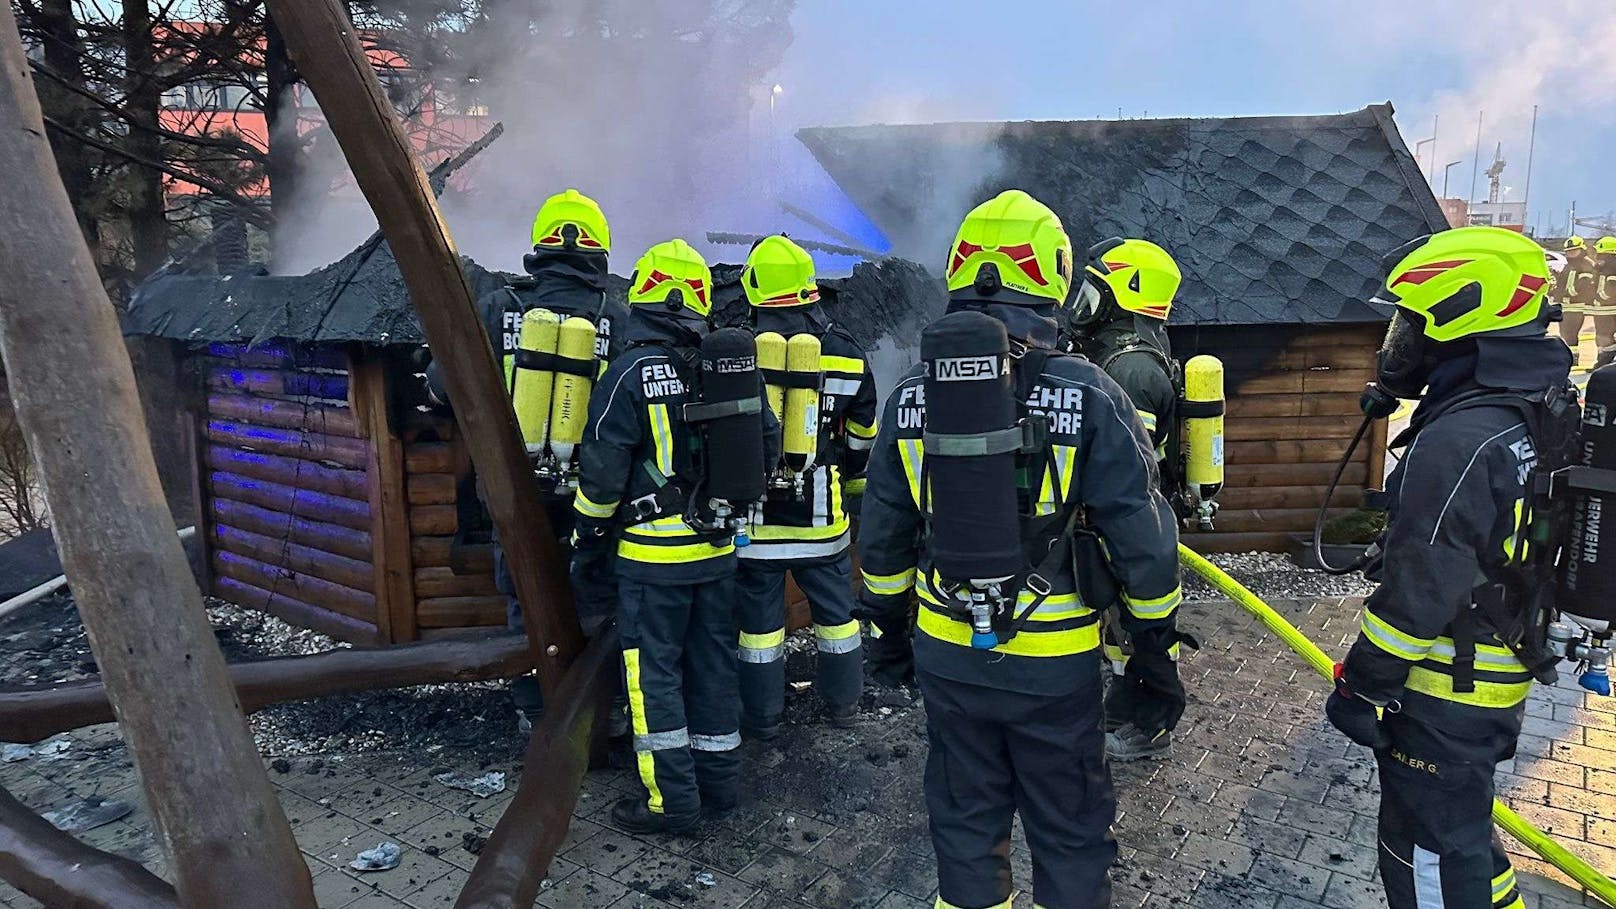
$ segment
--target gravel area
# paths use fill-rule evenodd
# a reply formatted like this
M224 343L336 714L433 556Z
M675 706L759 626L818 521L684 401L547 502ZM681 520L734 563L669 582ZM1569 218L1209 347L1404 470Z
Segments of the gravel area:
M1300 567L1289 555L1254 552L1250 553L1210 555L1208 559L1263 600L1290 600L1323 597L1344 597L1367 596L1379 586L1357 574L1333 576L1319 570ZM1197 576L1185 571L1183 589L1187 600L1221 599L1222 595Z

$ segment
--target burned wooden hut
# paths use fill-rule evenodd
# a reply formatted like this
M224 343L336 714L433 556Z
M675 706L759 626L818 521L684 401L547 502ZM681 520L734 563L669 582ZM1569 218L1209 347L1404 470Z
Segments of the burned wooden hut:
M1391 105L1377 105L1349 114L1305 117L950 124L807 129L798 135L842 189L903 255L941 264L954 225L972 204L1003 189L1022 188L1056 208L1079 249L1110 236L1136 236L1158 241L1172 252L1186 275L1169 327L1177 356L1214 353L1227 364L1227 482L1216 532L1191 539L1200 550L1282 550L1311 527L1333 470L1357 424L1359 392L1371 378L1387 314L1367 304L1378 286L1382 256L1409 240L1447 227L1440 208L1393 123ZM1384 425L1348 469L1332 506L1350 508L1383 482Z

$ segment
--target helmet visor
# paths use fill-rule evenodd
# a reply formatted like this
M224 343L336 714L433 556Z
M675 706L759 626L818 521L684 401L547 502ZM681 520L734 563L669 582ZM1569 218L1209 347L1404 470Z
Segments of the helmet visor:
M1103 298L1101 293L1090 278L1085 277L1078 285L1068 308L1072 321L1078 324L1087 324L1094 321L1098 318Z
M1433 363L1430 356L1429 346L1420 318L1399 308L1390 323L1377 358L1377 382L1383 390L1397 397L1407 399L1418 398L1424 391Z

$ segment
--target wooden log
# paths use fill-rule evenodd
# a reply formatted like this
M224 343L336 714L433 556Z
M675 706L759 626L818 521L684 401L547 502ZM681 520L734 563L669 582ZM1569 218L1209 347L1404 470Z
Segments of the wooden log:
M485 486L500 493L489 498L490 513L510 562L543 690L554 695L567 665L581 652L583 640L557 535L552 531L520 434L488 336L429 181L358 38L358 33L339 0L269 0L268 7L305 82L310 86L339 145L390 246L442 375L467 449Z
M534 663L521 636L513 634L483 634L476 638L437 643L400 645L373 650L341 649L312 655L278 658L229 665L229 675L243 709L250 713L275 704L326 696L422 685L516 677L530 671ZM0 690L0 741L35 742L59 733L113 720L103 685L97 680L86 680L45 688Z
M356 619L374 624L375 599L372 594L225 551L215 551L214 566L217 574L230 578Z
M208 488L214 497L250 504L295 516L369 532L371 517L368 503L310 490L304 490L215 470L208 479Z
M419 599L417 606L418 622L422 628L465 627L492 627L505 625L508 620L507 613L508 605L504 596L466 596Z
M135 861L91 847L63 832L19 802L6 789L0 787L0 876L24 894L48 906L71 906L80 909L180 909L174 888ZM103 692L101 700L108 721L113 714Z
M251 451L209 443L206 453L206 466L216 470L271 482L291 488L312 490L359 501L367 500L367 476L364 471L333 467L318 462Z
M350 469L365 470L370 456L370 444L365 440L266 427L215 419L209 419L206 429L207 438L216 443L305 460L330 462Z
M394 429L391 415L392 387L388 364L375 355L355 354L352 365L352 406L371 441L366 471L374 547L372 562L376 570L376 616L378 631L385 641L397 643L418 639L415 610L417 595L413 587L411 552L412 533L410 508L407 501L403 443Z
M1220 510L1215 520L1218 530L1231 533L1252 532L1279 532L1296 533L1311 532L1318 511L1315 506L1310 508L1268 509L1239 509L1227 508ZM1349 513L1352 509L1336 508L1327 513L1330 518Z
M207 345L204 351L208 357L224 361L223 365L229 365L265 368L313 368L345 372L347 366L346 353L337 346L303 344L280 341L268 341L253 345L227 342L214 342Z
M455 470L455 460L453 448L449 443L434 442L430 443L415 443L407 445L405 451L406 471L412 475L419 474L453 474Z
M1219 553L1274 552L1281 553L1290 551L1291 543L1299 534L1294 532L1246 532L1236 533L1217 531L1219 532L1185 534L1181 540L1194 551L1204 554Z
M417 536L412 541L412 558L416 567L450 567L463 574L491 574L493 570L493 545L487 544L456 545L454 537Z
M1336 464L1347 449L1346 440L1329 439L1317 441L1284 440L1229 442L1224 445L1228 464L1278 464L1313 463ZM1367 451L1361 446L1354 459L1367 463Z
M465 597L487 597L500 595L491 573L483 574L461 574L448 567L421 567L414 570L414 585L417 596L424 598Z
M1226 427L1234 420L1279 417L1361 417L1358 401L1362 388L1350 393L1304 394L1297 393L1265 394L1237 393L1228 399Z
M1233 371L1252 370L1262 372L1280 372L1324 368L1356 370L1373 369L1376 357L1375 348L1363 345L1311 347L1302 344L1278 349L1257 347L1224 349L1211 351L1224 363L1226 369Z
M1305 485L1301 486L1266 486L1225 488L1216 498L1223 508L1299 508L1316 507L1323 501L1328 485ZM1363 486L1343 483L1337 487L1332 503L1340 507L1359 507L1365 499Z
M1370 488L1385 489L1385 482L1389 424L1389 420L1381 419L1375 422L1363 443L1368 448L1368 474L1366 482Z
M215 418L257 425L337 436L358 438L360 434L354 415L347 407L295 402L236 394L213 393L207 396L208 413Z
M602 737L619 667L620 638L614 623L597 635L572 665L559 687L547 698L545 715L533 732L524 755L524 773L514 797L484 847L455 904L455 909L525 909L532 906L568 829L594 746Z
M409 505L413 506L422 505L453 505L457 501L458 493L456 478L449 474L414 474L409 477L406 488Z
M0 350L17 419L41 482L62 564L138 776L157 841L164 845L182 906L242 909L316 909L309 874L235 699L223 658L165 500L131 364L118 321L59 176L11 5L0 6L0 158L6 173L0 204ZM136 35L146 8L125 8L125 30ZM119 894L102 892L96 897L112 902Z
M1225 437L1228 442L1271 440L1305 440L1350 439L1357 427L1358 421L1335 416L1307 417L1294 416L1268 418L1246 417L1225 420Z
M408 510L408 522L410 532L416 535L427 536L453 535L458 530L458 510L452 505L411 506Z
M216 548L273 566L308 575L355 590L374 593L375 573L369 563L224 525L215 524L211 538Z
M1225 488L1261 486L1324 485L1329 483L1335 468L1335 463L1312 463L1270 464L1231 463L1227 470ZM1349 465L1342 478L1342 484L1362 486L1367 475L1367 466L1360 462Z
M207 479L209 472L205 464L205 450L209 444L202 433L206 417L193 407L184 411L184 425L182 431L186 434L192 493L193 515L192 524L196 529L197 538L202 541L201 556L193 565L200 591L209 591L212 583L211 560L206 553L206 541L210 539L214 519L213 512L214 501L207 491Z
M212 498L209 510L214 522L320 550L359 561L368 561L372 556L371 534L364 531L296 516L286 512L221 498Z
M292 597L276 593L227 577L216 577L214 581L214 594L219 598L246 608L268 613L296 627L309 629L360 647L374 647L382 643L373 623L353 618L331 610L302 602Z
M207 387L216 391L272 397L290 400L298 400L311 398L337 402L346 401L348 390L348 377L341 375L298 371L216 367L208 370Z
M1373 379L1374 371L1370 369L1337 370L1333 369L1267 373L1246 380L1229 390L1232 395L1239 396L1251 394L1294 393L1309 394L1347 392L1360 393L1367 382Z

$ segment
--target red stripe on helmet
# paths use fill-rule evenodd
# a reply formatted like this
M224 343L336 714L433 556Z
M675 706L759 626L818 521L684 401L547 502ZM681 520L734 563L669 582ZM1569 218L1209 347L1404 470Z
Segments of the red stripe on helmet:
M1474 260L1449 260L1431 263L1410 270L1393 281L1391 286L1396 287L1404 284L1421 285L1438 276L1452 269L1469 263Z
M956 271L973 255L982 250L980 246L961 240L955 247L949 269L950 273Z
M1046 286L1048 282L1044 276L1038 263L1036 253L1031 244L1020 244L1015 246L1001 247L998 251L1010 258L1032 281L1041 286Z
M1520 284L1514 293L1508 305L1497 314L1499 318L1507 317L1516 313L1527 305L1547 283L1544 279L1528 275L1523 275Z

